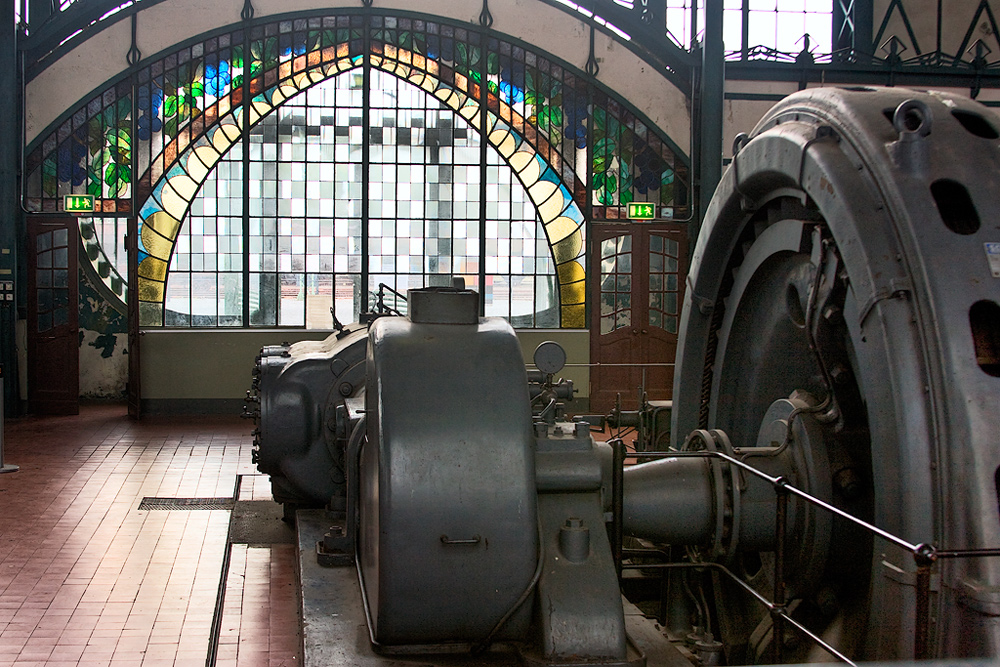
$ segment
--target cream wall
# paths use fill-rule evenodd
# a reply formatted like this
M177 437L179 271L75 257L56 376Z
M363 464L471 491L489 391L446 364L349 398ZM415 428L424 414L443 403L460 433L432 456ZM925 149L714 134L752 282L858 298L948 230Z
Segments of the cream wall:
M255 358L263 346L303 340L322 340L331 333L326 331L262 330L240 330L226 331L214 330L147 330L141 337L141 356L142 366L141 387L143 399L149 401L205 401L207 407L219 402L232 403L243 399L250 385ZM589 333L584 330L520 330L518 334L526 364L530 364L534 350L543 341L554 340L566 348L568 364L586 364L589 359ZM589 370L585 367L568 367L560 376L573 380L578 391L577 398L586 398L589 394Z

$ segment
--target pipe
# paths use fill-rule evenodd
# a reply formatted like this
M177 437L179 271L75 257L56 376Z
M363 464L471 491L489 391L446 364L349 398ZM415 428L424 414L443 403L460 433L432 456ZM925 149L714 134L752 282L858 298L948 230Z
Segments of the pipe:
M624 497L623 520L625 534L675 545L705 544L711 541L715 533L716 518L714 508L715 504L710 463L704 458L670 457L628 467L624 473Z

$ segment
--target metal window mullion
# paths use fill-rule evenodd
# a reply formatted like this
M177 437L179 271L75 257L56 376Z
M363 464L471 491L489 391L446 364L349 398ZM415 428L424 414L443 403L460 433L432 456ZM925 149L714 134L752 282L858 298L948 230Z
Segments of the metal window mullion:
M586 180L584 190L585 194L584 211L585 216L584 221L586 235L584 244L585 252L584 260L585 276L585 325L589 327L593 299L589 291L593 285L600 284L599 277L591 275L591 253L596 253L599 249L594 245L593 194L592 188L593 178L593 158L592 153L595 143L595 128L594 115L596 107L595 94L596 77L587 87L588 103L589 112L587 116L587 143L585 176ZM561 325L561 294L560 292L559 309ZM558 269L555 274L558 278Z
M362 73L363 78L362 129L362 203L361 254L361 310L367 309L369 298L368 289L370 265L369 259L370 173L370 110L371 97L370 92L371 72L369 55L371 46L371 34L370 15L366 10L364 14L363 29L363 50Z
M480 180L479 193L480 197L479 218L479 268L480 314L485 316L486 293L486 265L487 245L486 241L487 193L487 170L488 148L487 128L488 114L488 88L487 83L488 69L487 65L488 55L488 33L485 29L481 34L480 57Z
M138 213L136 192L137 180L138 145L137 130L138 102L138 65L135 64L130 75L131 92L130 153L130 214L125 221L126 225L125 235L138 234ZM126 281L125 299L138 299L138 285L131 285L128 279L128 264L130 260L126 250ZM115 270L117 271L119 253L122 249L117 242L119 229L119 217L115 216L115 241L113 246L115 250L112 260L115 264ZM169 278L169 264L164 278L163 313L161 321L161 326L165 323L166 309L166 285ZM137 316L133 324L137 329L140 323ZM131 311L126 307L127 312Z
M742 4L741 49L741 60L747 60L749 56L749 0L743 0ZM724 6L720 5L720 10L723 15L723 35L724 33L724 16L725 10ZM706 28L709 21L707 16L708 10L706 5ZM707 38L707 30L706 32L706 40Z
M244 27L242 99L243 114L242 159L242 198L243 202L242 217L242 254L243 268L242 272L243 282L243 327L251 327L250 314L250 298L251 286L250 263L250 219L249 215L250 205L250 183L249 179L250 163L250 133L249 122L251 106L250 93L250 77L251 73L250 60L250 28L249 24ZM275 280L275 327L278 323L278 314L280 291L280 280ZM257 298L261 301L262 294Z

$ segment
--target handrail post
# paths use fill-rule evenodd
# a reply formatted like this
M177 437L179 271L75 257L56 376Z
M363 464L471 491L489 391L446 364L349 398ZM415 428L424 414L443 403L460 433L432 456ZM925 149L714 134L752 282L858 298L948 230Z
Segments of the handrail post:
M785 548L787 519L788 492L785 486L786 480L780 476L774 483L776 498L775 553L774 580L774 606L771 611L772 619L772 635L774 660L775 664L783 663L784 625L783 615L786 610L786 595L784 577Z
M927 544L919 544L914 551L914 560L917 566L916 577L916 597L915 604L916 610L914 644L914 659L923 660L929 658L930 590L932 567L936 560L935 548Z
M624 441L618 437L608 442L612 446L613 456L612 481L612 520L611 541L612 553L617 574L620 584L622 577L623 522L623 494L624 480L623 476L626 448Z

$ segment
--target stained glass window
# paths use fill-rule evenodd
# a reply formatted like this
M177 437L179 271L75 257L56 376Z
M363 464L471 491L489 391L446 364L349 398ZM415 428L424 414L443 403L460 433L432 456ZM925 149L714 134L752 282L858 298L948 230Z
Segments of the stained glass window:
M301 326L333 307L342 321L384 282L397 290L462 274L484 294L487 312L504 315L521 326L585 327L585 220L623 219L629 201L654 201L660 218L687 217L688 169L665 136L583 74L540 53L469 26L404 17L343 13L259 24L192 43L142 67L65 116L32 145L28 160L28 205L43 212L59 210L63 193L95 193L102 218L139 217L138 293L141 326ZM123 286L118 261L95 224L83 231L93 263L108 267L108 282Z

